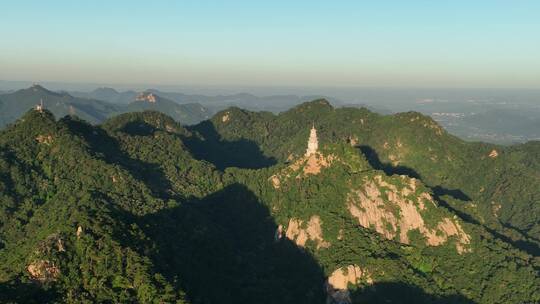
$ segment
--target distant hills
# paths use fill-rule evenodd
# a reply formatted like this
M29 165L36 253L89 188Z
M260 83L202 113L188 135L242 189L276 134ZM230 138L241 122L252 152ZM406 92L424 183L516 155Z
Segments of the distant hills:
M117 104L127 104L133 101L137 95L137 92L133 91L129 91L119 92L112 88L102 87L89 92L84 92L72 91L68 92L74 96L93 99L98 99Z
M184 124L193 124L205 119L213 114L230 107L236 107L252 111L268 111L276 114L287 110L303 102L323 97L337 107L363 107L380 114L389 114L413 110L431 116L449 132L469 141L479 141L500 144L511 144L540 139L540 109L537 101L540 93L535 91L507 91L499 92L468 90L447 91L441 90L402 90L366 89L359 92L359 98L343 99L330 98L318 95L280 95L258 96L246 93L214 95L190 94L159 89L148 89L140 91L128 90L123 91L108 87L101 87L90 91L65 91L51 92L65 96L63 103L69 101L69 105L63 105L68 111L55 108L50 110L57 116L64 115L70 111L91 122L100 122L105 117L133 110L150 109L167 113ZM30 97L31 102L22 99L18 107L9 102L4 113L0 114L0 126L12 121L37 100ZM131 105L141 92L154 94L165 101L159 105ZM4 91L0 93L0 104L2 99L14 99L4 95L16 94L5 83L2 87ZM173 109L170 101L182 106ZM102 101L97 104L91 101ZM49 84L58 88L57 84Z
M64 92L60 93L50 91L39 85L34 85L29 88L20 90L10 93L0 95L0 126L3 126L16 120L24 113L33 108L43 100L45 107L57 116L62 117L66 115L76 115L92 123L98 123L103 121L108 117L120 113L121 109L117 106L107 102L95 99L78 98Z
M175 92L167 92L154 89L148 89L143 92L152 93L180 104L196 103L200 104L214 112L233 106L255 111L270 111L276 113L287 110L290 108L303 102L323 97L325 96L314 96L280 95L262 96L262 97L246 93L241 93L229 95L220 95L212 96L196 94L187 94ZM130 90L121 92L111 88L99 88L89 92L82 92L74 91L69 93L74 96L104 100L112 103L125 104L129 103L134 100L138 93ZM339 106L342 102L334 98L325 97L335 105Z
M0 94L0 127L12 123L24 113L33 108L42 100L46 109L58 117L69 115L75 115L91 123L100 123L112 116L127 112L152 110L168 114L176 120L184 124L194 124L210 117L211 112L201 104L193 103L179 104L151 93L144 93L138 94L134 92L117 93L114 89L101 88L86 96L75 96L66 92L53 92L39 85L34 85L29 88L9 93ZM139 97L150 95L155 96L155 101L150 103L148 99ZM115 104L108 100L117 100Z
M199 103L192 103L180 104L151 92L144 92L139 94L135 97L134 101L130 102L124 110L126 112L137 112L151 110L165 113L176 120L185 124L194 124L206 119L209 119L211 115L210 111Z
M89 92L82 92L76 91L68 92L64 91L58 92L51 91L39 85L34 85L28 88L10 92L0 93L0 127L14 121L29 109L35 107L42 99L46 108L56 116L75 115L91 123L101 123L106 119L115 115L128 112L151 110L165 113L185 125L194 124L211 117L212 114L231 106L258 111L269 111L277 113L288 109L307 100L313 99L313 96L279 95L261 97L245 93L226 95L209 96L203 95L190 95L181 93L167 92L151 89L142 92L128 91L120 92L112 88L102 87ZM337 99L332 102L337 105L342 104Z

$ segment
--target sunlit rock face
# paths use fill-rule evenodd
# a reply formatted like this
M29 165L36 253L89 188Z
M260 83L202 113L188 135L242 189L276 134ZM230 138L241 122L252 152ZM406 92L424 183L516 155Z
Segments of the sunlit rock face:
M143 92L137 95L135 99L137 101L145 101L151 103L156 103L157 99L156 95L152 94L154 93L149 93Z
M362 227L373 229L386 238L406 244L410 244L409 231L415 230L422 234L428 246L438 246L447 242L451 236L456 238L456 248L459 254L469 251L470 237L462 228L458 220L445 217L439 217L435 226L431 227L427 226L423 214L430 208L438 208L431 195L426 192L416 194L416 180L403 176L401 178L404 186L400 188L393 184L387 182L379 175L372 179L367 179L362 187L351 192L348 197L347 207L351 215L356 218Z
M358 265L348 265L348 266L337 269L328 277L325 286L327 297L326 303L331 304L347 304L351 303L350 293L348 289L349 284L352 285L356 285L363 281L370 285L374 283L369 272L361 269Z
M289 239L294 242L301 247L305 247L308 240L313 241L316 245L317 249L330 247L330 243L323 239L322 226L322 221L318 215L313 215L307 223L305 223L301 220L292 218L289 221L285 236Z
M27 270L30 275L32 279L41 282L46 282L55 281L60 275L60 269L54 264L56 263L46 260L37 260L27 266Z

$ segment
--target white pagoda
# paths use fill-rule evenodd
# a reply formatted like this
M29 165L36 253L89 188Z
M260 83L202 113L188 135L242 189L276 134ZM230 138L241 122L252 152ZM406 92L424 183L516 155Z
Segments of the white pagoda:
M35 109L36 111L41 113L44 110L43 99L41 99L39 104L36 105Z
M318 149L318 144L317 131L313 125L310 132L310 136L308 142L308 144L305 156L308 157L316 153Z

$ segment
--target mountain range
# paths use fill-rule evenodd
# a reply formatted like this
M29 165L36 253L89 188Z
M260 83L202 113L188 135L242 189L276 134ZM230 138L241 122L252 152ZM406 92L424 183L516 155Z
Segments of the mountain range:
M230 107L197 124L185 126L150 107L162 98L147 92L134 98L145 106L140 111L115 115L96 125L72 115L56 120L52 112L31 110L0 132L0 301L18 303L93 303L97 302L182 303L535 303L540 301L539 253L540 219L540 142L533 142L509 147L480 143L467 143L449 134L431 118L416 112L381 115L364 108L335 108L324 98L301 104L278 115ZM316 136L316 151L306 150L310 132Z
M105 121L109 117L122 113L149 109L165 113L184 124L193 124L208 118L211 114L208 109L197 103L193 103L179 104L170 100L157 96L155 102L150 102L143 97L151 93L146 92L130 94L128 102L122 103L113 103L106 100L108 89L96 90L96 98L78 97L72 95L66 92L53 92L39 85L34 85L29 88L18 90L14 92L4 94L0 94L0 126L3 126L14 121L24 113L38 104L43 101L45 107L57 117L62 117L66 115L75 115L91 123L100 123Z
M276 113L286 110L303 102L323 97L323 96L274 95L266 96L258 96L246 93L240 93L229 95L220 95L212 96L197 94L187 94L175 92L169 92L152 89L147 89L145 92L154 94L181 104L192 103L196 103L201 104L215 112L233 106L255 111L270 111ZM74 96L103 100L114 103L126 104L131 102L138 93L130 90L121 92L116 91L115 89L103 87L94 90L90 92L69 92ZM336 105L342 104L338 99L325 97Z

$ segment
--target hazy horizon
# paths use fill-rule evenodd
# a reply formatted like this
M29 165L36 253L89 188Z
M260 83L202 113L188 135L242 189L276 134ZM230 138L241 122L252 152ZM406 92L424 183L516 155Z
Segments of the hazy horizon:
M91 92L100 88L112 88L119 92L130 91L140 92L151 89L155 89L164 92L169 92L210 96L243 94L244 93L262 97L267 96L293 95L300 96L325 96L338 99L345 103L364 103L372 105L390 103L409 103L415 100L419 101L424 98L433 98L437 99L444 98L457 98L461 100L468 98L506 98L508 102L513 103L522 101L533 102L540 99L540 89L522 88L452 88L436 87L432 88L426 87L384 87L338 86L334 87L328 86L255 86L181 85L137 84L92 83L74 82L51 82L13 81L0 79L0 91L11 91L27 88L36 83L52 91L83 92Z
M450 3L419 1L410 2L394 1L375 3L306 1L259 3L248 1L185 1L171 2L113 1L73 2L64 0L51 2L21 1L4 4L0 30L4 43L0 44L0 79L15 81L93 83L108 83L126 87L135 84L150 84L154 86L259 87L336 87L417 88L540 88L540 41L534 38L540 30L536 14L540 8L540 3L533 1L454 1Z

